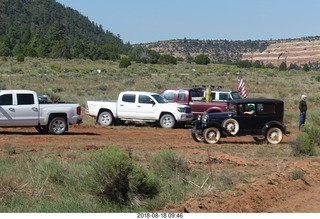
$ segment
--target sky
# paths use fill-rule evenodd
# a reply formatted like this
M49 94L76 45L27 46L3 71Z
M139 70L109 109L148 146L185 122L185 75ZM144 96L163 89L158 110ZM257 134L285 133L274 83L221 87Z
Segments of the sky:
M93 22L116 35L120 36L124 43L136 44L143 43L148 43L166 40L180 39L217 40L264 40L289 39L320 35L320 27L318 23L320 20L320 0L55 0L66 7L70 7L76 10Z

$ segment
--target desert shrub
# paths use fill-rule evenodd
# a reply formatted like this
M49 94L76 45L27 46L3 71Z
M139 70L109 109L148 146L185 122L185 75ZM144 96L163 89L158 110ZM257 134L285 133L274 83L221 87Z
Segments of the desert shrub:
M158 154L151 157L151 164L152 168L156 173L158 175L162 177L160 178L167 178L167 179L178 174L183 173L189 172L189 169L187 163L182 157L171 150L163 150L158 153Z
M289 179L294 180L303 179L305 174L305 173L304 171L300 169L298 169L294 170L294 171L290 173L289 178Z
M303 131L304 129L303 127L302 130L299 134L296 139L289 143L292 149L292 155L295 156L307 155L311 156L315 155L315 149L316 145L315 143L310 137L308 133Z
M159 192L159 181L153 174L148 172L131 159L128 154L113 147L94 153L90 159L89 164L93 171L93 179L94 177L92 188L104 199L119 204L124 205L133 204L131 205L139 204L142 199L155 197Z
M18 54L16 58L17 62L24 62L25 60L25 59L24 55L20 54L19 55Z
M129 58L124 57L124 58L121 59L119 64L119 68L128 68L131 64L131 62Z

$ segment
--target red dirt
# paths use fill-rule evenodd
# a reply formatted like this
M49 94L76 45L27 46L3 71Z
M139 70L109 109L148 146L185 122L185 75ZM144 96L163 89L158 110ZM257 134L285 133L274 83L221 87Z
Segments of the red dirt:
M258 155L265 149L277 151L281 148L289 148L288 142L296 135L286 136L280 145L256 145L251 137L231 138L222 139L221 143L214 145L210 145L193 141L188 129L174 129L170 130L154 127L140 127L130 126L105 128L101 127L87 127L79 125L71 127L68 133L60 136L52 135L42 135L37 133L34 128L1 128L0 154L4 155L10 149L14 149L14 157L22 153L32 153L43 152L51 156L55 156L66 159L78 159L85 155L87 150L96 150L103 147L113 145L130 152L135 159L144 164L148 163L148 157L162 149L171 149L183 155L188 161L191 167L201 169L208 170L210 159L210 166L215 170L226 171L231 170L242 174L247 173L252 175L249 183L236 183L231 191L222 192L212 189L201 195L189 199L185 202L177 206L168 206L161 211L169 211L199 213L232 212L320 212L320 157L307 158L281 157L270 157L270 160ZM289 177L290 173L298 169L304 172L303 179L294 180Z

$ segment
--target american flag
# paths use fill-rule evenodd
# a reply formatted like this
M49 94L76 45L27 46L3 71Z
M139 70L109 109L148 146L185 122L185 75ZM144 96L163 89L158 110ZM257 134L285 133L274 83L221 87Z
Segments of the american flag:
M243 96L245 98L247 98L248 97L244 82L242 75L239 73L238 76L238 89L242 97Z

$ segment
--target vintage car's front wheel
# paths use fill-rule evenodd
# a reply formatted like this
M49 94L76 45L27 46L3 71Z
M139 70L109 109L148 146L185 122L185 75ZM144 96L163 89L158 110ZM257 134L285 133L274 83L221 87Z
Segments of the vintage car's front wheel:
M229 119L224 120L223 125L223 127L227 130L233 135L237 134L239 130L239 124L236 120L232 118L227 118Z
M203 142L204 140L204 139L203 135L196 133L191 133L191 135L194 141L199 142Z
M281 130L282 129L280 129L276 127L271 127L273 128L268 129L266 136L267 141L271 144L277 144L281 142L283 138L283 134Z
M204 130L204 132L203 137L204 135L204 140L206 143L213 144L217 143L220 140L221 134L218 128L214 127L211 127Z

